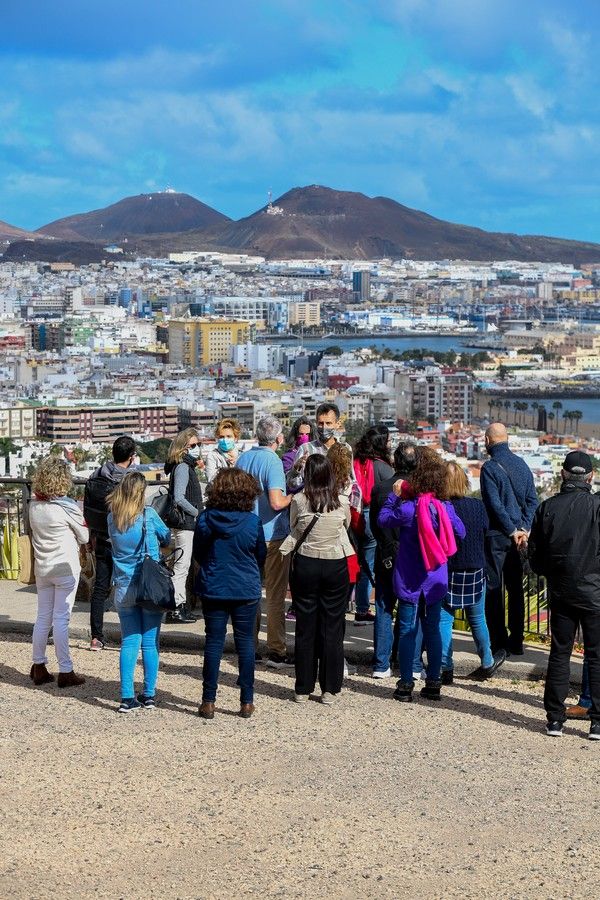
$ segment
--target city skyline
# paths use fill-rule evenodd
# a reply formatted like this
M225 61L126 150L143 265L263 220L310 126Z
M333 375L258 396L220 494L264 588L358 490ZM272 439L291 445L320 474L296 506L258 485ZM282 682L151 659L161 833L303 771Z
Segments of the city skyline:
M214 10L185 0L102 4L102 18L68 0L51 10L36 0L4 4L0 60L0 219L24 228L36 228L56 218L106 205L127 196L174 186L236 219L264 205L269 188L275 198L293 185L318 183L393 199L444 219L489 229L600 241L597 173L600 120L597 104L599 80L592 52L600 31L600 9L590 0L568 9L558 0L521 4L513 0L381 0L370 5L338 0L326 6L312 2L232 2Z

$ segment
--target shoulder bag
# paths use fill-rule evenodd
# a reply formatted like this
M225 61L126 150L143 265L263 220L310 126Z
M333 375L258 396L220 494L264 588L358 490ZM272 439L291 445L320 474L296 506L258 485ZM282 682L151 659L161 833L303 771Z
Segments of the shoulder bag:
M170 528L177 529L181 529L185 523L185 519L183 511L179 508L175 502L173 494L173 474L172 472L167 491L158 493L152 501L151 505L165 524Z
M315 514L297 542L290 555L290 572L293 572L295 559L297 553L302 544L303 544L311 531L314 527L319 517L318 514Z
M135 605L153 612L159 613L176 610L176 606L172 572L167 562L179 554L178 559L183 555L183 549L179 548L159 561L155 560L148 554L146 524L146 514L144 510L142 529L142 542L144 557L136 587Z

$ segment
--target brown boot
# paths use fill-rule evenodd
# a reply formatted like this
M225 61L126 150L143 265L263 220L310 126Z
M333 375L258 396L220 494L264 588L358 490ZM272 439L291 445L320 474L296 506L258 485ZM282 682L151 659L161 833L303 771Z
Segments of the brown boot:
M30 676L36 686L55 681L54 675L49 672L48 671L45 664L33 664L30 671Z
M198 715L202 718L207 719L213 719L214 717L215 704L211 702L202 702L200 706L198 711Z
M254 704L250 703L242 703L240 709L240 714L239 712L240 717L247 719L251 717L255 710Z
M59 688L79 686L85 683L85 677L78 675L73 671L65 673L59 673L57 684Z

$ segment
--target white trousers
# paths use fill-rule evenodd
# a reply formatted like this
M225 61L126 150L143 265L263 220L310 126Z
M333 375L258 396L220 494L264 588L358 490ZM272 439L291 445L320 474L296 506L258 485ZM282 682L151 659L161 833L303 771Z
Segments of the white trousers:
M46 652L49 633L52 627L55 650L60 672L65 673L74 670L69 648L68 628L79 580L71 575L61 577L53 576L36 576L36 582L38 602L38 612L33 631L32 650L34 664L46 664L48 660Z
M189 530L181 530L177 529L172 531L173 537L173 541L175 549L183 549L183 554L179 560L174 563L173 568L173 581L175 593L175 601L177 606L180 606L186 602L186 582L192 558L192 549L194 532Z

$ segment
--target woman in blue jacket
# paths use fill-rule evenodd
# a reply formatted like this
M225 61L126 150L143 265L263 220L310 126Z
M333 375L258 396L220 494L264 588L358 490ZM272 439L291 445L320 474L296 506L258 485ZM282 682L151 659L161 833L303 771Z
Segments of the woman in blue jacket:
M122 636L120 658L121 702L118 712L127 713L142 708L155 709L155 691L159 661L159 636L163 613L150 611L135 605L135 585L146 553L157 561L160 557L159 545L168 545L171 537L170 531L153 509L144 507L146 480L139 471L126 474L107 499L109 513L107 523L113 558L113 582L115 586L114 602L120 621ZM143 692L136 698L134 686L135 668L141 646L144 675Z
M207 491L207 506L198 519L194 533L193 556L199 566L195 589L202 601L206 635L203 669L203 691L199 714L202 718L213 719L220 666L228 621L232 621L239 668L240 702L240 717L249 718L254 711L253 701L255 656L254 630L258 605L261 595L261 570L266 558L266 546L262 524L253 511L256 499L262 492L256 480L242 469L220 469Z

